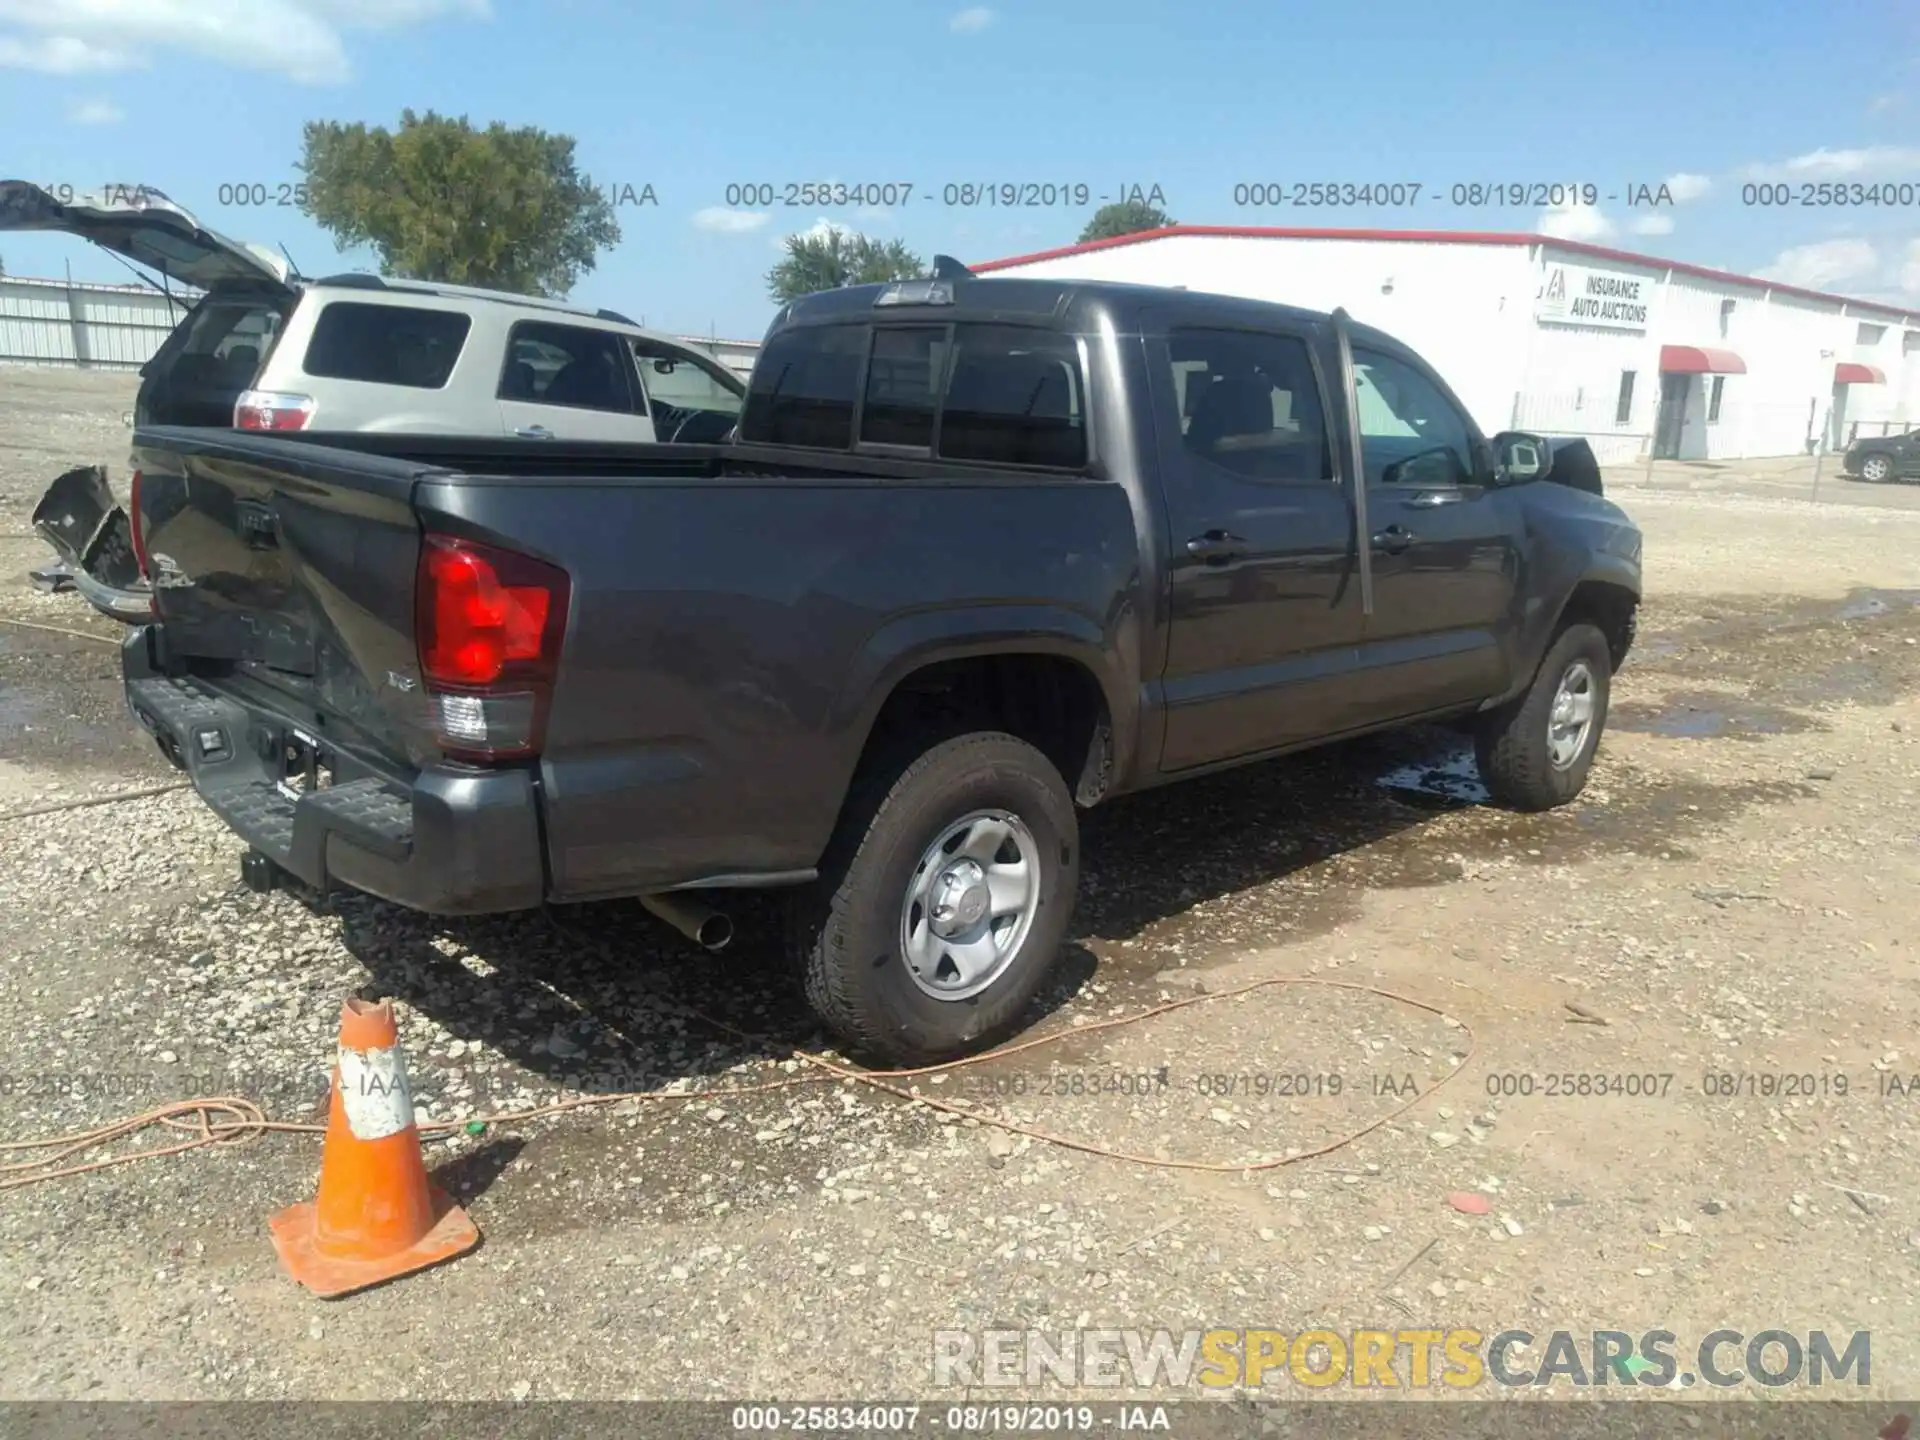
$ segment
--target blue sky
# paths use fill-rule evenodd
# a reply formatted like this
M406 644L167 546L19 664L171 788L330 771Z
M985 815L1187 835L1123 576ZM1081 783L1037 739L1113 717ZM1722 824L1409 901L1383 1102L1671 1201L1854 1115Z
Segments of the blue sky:
M1887 0L1675 5L1642 0L1558 9L1510 0L1461 5L1399 0L1340 6L1281 0L924 3L920 0L678 0L0 0L0 175L57 184L143 183L162 190L228 235L285 245L308 274L363 267L290 207L220 204L221 186L277 188L296 180L302 122L318 117L392 124L407 106L572 133L584 170L620 195L650 185L659 204L619 207L624 234L574 294L671 330L757 338L772 315L763 280L783 234L831 222L975 261L1072 242L1092 208L946 206L945 185L1002 181L1086 185L1093 196L1158 184L1174 217L1184 222L1538 230L1920 307L1920 8ZM1263 181L1421 182L1418 206L1332 209L1235 205L1235 185ZM782 204L728 208L728 183L912 182L908 203L875 213ZM1772 180L1906 183L1904 208L1743 205L1742 185ZM1592 182L1613 200L1561 214L1514 206L1454 207L1454 183ZM128 279L110 258L67 238L4 236L0 251L9 273ZM1628 208L1628 187L1672 180L1679 204Z

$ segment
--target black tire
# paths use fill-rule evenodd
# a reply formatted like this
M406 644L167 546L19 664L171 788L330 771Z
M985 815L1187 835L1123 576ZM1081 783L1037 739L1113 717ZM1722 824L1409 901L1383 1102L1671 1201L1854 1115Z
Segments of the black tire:
M896 1066L932 1064L986 1048L1012 1029L1053 968L1077 899L1079 864L1077 817L1071 796L1056 768L1035 748L1009 734L980 731L940 742L905 764L873 766L857 785L817 881L794 897L790 937L809 1005L850 1051ZM924 854L950 826L979 810L1008 812L1022 820L1037 850L1039 900L1024 937L1003 970L982 990L962 1000L928 995L910 972L901 936L903 909Z
M1861 460L1860 477L1868 483L1885 483L1893 477L1893 464L1890 457L1879 454L1869 454Z
M1563 628L1550 645L1528 690L1508 704L1483 715L1476 730L1476 756L1482 781L1496 802L1520 811L1542 811L1570 803L1583 789L1605 726L1612 671L1610 651L1605 635L1594 625L1578 621ZM1568 764L1555 765L1549 741L1553 707L1562 679L1580 665L1586 666L1592 700L1592 723Z

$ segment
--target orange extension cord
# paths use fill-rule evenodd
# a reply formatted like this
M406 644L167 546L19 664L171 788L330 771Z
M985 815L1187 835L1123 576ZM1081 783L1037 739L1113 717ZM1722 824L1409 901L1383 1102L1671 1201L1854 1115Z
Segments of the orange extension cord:
M948 1064L890 1071L861 1071L802 1049L790 1052L822 1073L686 1092L640 1091L580 1096L527 1109L419 1126L422 1135L450 1132L477 1122L497 1126L624 1102L690 1102L764 1093L836 1080L855 1082L904 1100L1065 1149L1146 1167L1217 1173L1249 1173L1275 1169L1324 1156L1351 1145L1411 1110L1467 1067L1477 1044L1470 1026L1431 1003L1368 984L1312 977L1279 977L1255 981L1233 989L1171 1001L1131 1014L1047 1034ZM1428 1091L1412 1096L1364 1126L1317 1147L1292 1154L1241 1163L1174 1159L1142 1155L1067 1137L906 1089L893 1082L985 1064L1076 1037L1131 1025L1196 1005L1237 998L1265 988L1284 985L1324 987L1377 996L1427 1013L1460 1027L1467 1041L1462 1061ZM236 1097L208 1097L174 1102L99 1127L38 1141L0 1143L0 1154L47 1151L54 1153L0 1165L0 1191L210 1146L245 1144L269 1132L324 1134L325 1125L270 1120L254 1101ZM101 1159L62 1165L71 1157L156 1125L187 1134L174 1143ZM696 1011L683 1011L687 1017L743 1040L765 1043L767 1039Z

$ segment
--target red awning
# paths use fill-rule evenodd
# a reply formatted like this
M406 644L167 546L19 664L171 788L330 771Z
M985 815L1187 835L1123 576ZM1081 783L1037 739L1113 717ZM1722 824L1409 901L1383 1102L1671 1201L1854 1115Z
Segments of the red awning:
M1746 367L1742 359L1731 351L1696 346L1666 345L1661 348L1659 369L1664 373L1701 374L1746 374Z
M1885 384L1885 374L1874 366L1853 362L1840 362L1835 365L1834 378L1835 384Z

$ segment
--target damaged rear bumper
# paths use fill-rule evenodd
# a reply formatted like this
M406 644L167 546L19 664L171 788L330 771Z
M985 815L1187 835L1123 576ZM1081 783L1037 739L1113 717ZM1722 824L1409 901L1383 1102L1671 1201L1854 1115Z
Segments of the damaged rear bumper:
M525 769L424 768L396 773L316 737L325 727L207 679L166 673L163 629L147 624L131 632L121 646L126 695L133 716L188 775L201 799L252 848L318 891L343 884L431 914L454 915L524 910L544 903L545 877L533 773ZM305 782L287 757L304 745L324 757L328 785Z
M75 589L98 611L131 626L150 622L153 617L150 590L141 573L133 545L131 523L126 510L114 501L104 466L84 466L64 473L53 481L31 516L33 527L57 552Z

